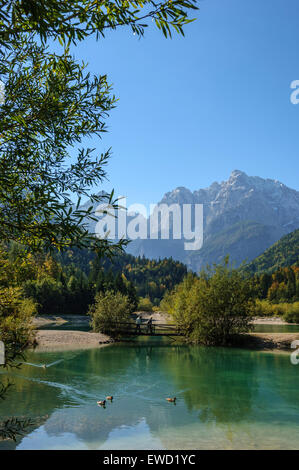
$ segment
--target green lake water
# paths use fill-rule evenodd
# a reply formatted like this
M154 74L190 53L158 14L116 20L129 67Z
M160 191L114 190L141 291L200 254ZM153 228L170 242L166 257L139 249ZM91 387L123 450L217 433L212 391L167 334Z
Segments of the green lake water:
M284 325L277 324L273 324L269 323L267 324L255 324L253 328L253 332L264 333L299 333L299 324L282 324ZM51 330L59 330L63 331L63 330L86 331L91 331L91 328L87 322L77 323L67 322L69 323L62 323L61 325L57 324L48 324L38 329L44 330L42 329Z
M281 325L277 324L270 325L272 324L257 324L255 325L254 326L254 332L263 333L298 333L299 331L299 325L295 324L285 324Z
M0 443L0 448L35 449L299 449L299 367L291 364L289 354L278 354L235 349L171 346L158 343L151 346L150 341L133 344L119 344L85 351L49 352L31 352L27 354L27 364L9 374L2 373L1 380L11 379L15 384L7 399L0 403L0 419L10 415L21 417L28 416L36 419L36 425L15 444ZM113 395L115 400L104 408L97 406L96 401L107 395ZM177 404L169 403L164 399L169 396L177 396Z

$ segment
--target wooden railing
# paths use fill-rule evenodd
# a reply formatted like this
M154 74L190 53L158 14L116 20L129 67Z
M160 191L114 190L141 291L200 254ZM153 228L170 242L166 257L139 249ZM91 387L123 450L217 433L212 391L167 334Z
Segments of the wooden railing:
M176 325L172 324L168 324L154 323L151 326L146 323L142 323L139 325L133 322L120 322L118 323L111 323L106 329L106 333L109 334L109 330L114 332L119 335L128 336L182 336L178 329Z

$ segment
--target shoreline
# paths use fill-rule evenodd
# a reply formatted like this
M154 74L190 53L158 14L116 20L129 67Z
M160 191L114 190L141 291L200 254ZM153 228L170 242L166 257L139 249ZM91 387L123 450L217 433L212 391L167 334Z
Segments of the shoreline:
M255 325L295 325L299 325L298 323L289 323L285 321L280 317L257 317L256 319L255 317L252 323Z
M37 328L48 326L60 326L68 324L72 324L73 326L82 325L89 325L90 321L90 317L87 315L82 315L65 314L61 315L40 315L34 318L32 324ZM276 317L257 317L253 319L252 323L255 325L299 325L298 323L289 323L285 321L280 317ZM161 311L155 312L146 312L143 311L139 312L135 312L134 315L140 314L145 321L150 317L152 317L156 324L163 323L168 323L169 315Z
M33 350L42 352L91 349L111 344L115 342L110 336L99 333L68 330L58 331L60 330L45 330L37 330L35 341L36 345ZM233 347L239 347L243 349L247 349L259 351L280 352L292 352L291 343L296 340L299 341L299 333L249 333L241 336L239 340Z
M90 331L84 331L72 330L71 327L89 326L90 318L86 315L60 315L55 316L40 316L35 318L33 323L36 329L35 351L58 351L95 348L114 343L113 339L107 335ZM299 340L299 333L259 333L251 332L240 336L236 346L242 348L260 351L271 351L273 352L292 351L291 346L292 341ZM267 318L255 318L252 324L261 325L291 325L278 317L271 317ZM154 320L156 324L167 322L167 316L162 312L139 312L145 320L151 316ZM53 327L67 325L71 328L66 330L52 329L47 329L47 326Z
M38 329L42 327L43 328L47 326L61 326L65 325L78 326L89 326L91 319L89 315L82 315L65 314L61 315L39 315L34 318L32 322L33 326ZM152 316L154 322L157 324L162 323L167 323L170 318L168 314L160 311L154 312L137 311L132 314L132 318L135 318L136 315L141 315L143 320L145 321Z
M299 333L249 333L243 336L243 341L241 338L240 345L244 348L251 349L259 351L280 352L290 352L294 350L291 347L291 343L294 341L299 341Z

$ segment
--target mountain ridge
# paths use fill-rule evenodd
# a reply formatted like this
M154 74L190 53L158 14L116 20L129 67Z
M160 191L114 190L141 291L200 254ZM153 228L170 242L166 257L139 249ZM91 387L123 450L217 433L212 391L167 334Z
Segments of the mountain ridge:
M207 263L218 262L221 256L230 255L232 260L239 264L247 257L249 262L283 236L299 227L299 192L288 187L280 181L271 179L264 179L258 176L248 176L244 171L234 170L227 181L214 182L208 187L192 191L182 186L164 194L159 204L180 204L203 204L204 212L204 244L200 251L188 252L184 251L179 240L134 240L129 244L128 251L133 254L156 258L163 257L167 250L167 255L186 263L189 268L197 271ZM224 237L229 233L232 238L231 242ZM237 240L232 231L234 226L236 228ZM248 249L246 242L251 245Z
M259 256L243 267L247 272L259 274L266 272L273 272L280 268L298 265L299 267L299 229L298 229L284 236L267 249Z

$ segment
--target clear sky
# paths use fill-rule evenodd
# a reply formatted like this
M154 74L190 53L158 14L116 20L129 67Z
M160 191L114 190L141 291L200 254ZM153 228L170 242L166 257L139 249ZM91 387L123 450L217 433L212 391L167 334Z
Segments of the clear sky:
M79 44L74 51L77 58L87 61L92 72L107 74L120 101L108 120L109 130L101 142L94 143L100 152L112 145L113 155L107 168L110 180L103 189L115 188L116 194L126 194L129 203L142 203L147 205L159 201L164 193L181 185L194 190L228 178L232 170L238 169L252 175L281 180L285 184L298 190L299 160L299 106L290 103L290 82L299 79L299 30L298 26L299 0L204 0L199 2L200 10L195 13L197 20L185 29L186 37L176 37L167 41L154 26L148 29L141 41L126 28L107 34L106 38L97 43L92 40Z

